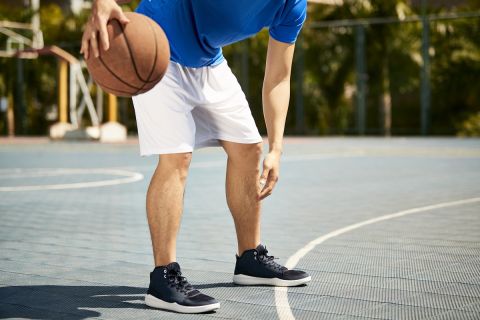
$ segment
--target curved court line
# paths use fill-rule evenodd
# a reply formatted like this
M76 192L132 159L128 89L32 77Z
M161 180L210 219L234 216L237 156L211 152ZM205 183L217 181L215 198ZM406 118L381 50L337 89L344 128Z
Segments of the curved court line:
M25 176L47 176L62 175L85 174L100 174L121 176L122 178L111 179L107 180L94 181L73 183L61 184L37 185L16 186L8 187L0 187L0 192L38 191L43 190L52 190L75 189L110 186L130 183L142 180L144 177L141 173L118 169L89 168L79 169L57 169L49 171L51 169L45 168L44 169L22 170L12 169L18 174L25 174Z
M480 197L473 198L465 199L455 201L447 202L404 210L398 212L377 217L347 226L333 231L317 238L313 240L292 255L287 261L285 266L290 269L295 267L301 259L318 245L330 239L359 228L382 221L393 219L408 215L449 207L463 205L473 203L480 202ZM288 287L275 287L275 303L278 317L282 320L295 320L288 301Z

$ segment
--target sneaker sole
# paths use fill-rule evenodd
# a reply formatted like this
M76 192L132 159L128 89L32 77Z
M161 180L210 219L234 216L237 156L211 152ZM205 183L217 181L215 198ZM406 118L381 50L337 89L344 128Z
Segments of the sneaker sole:
M307 283L311 280L311 275L305 278L293 280L287 280L276 278L266 278L249 276L241 274L237 274L239 275L234 275L233 280L234 283L240 285L266 285L283 287L298 286Z
M220 308L220 303L216 303L207 305L195 306L187 306L181 305L175 302L170 303L157 298L152 295L148 294L145 297L145 304L150 307L172 311L180 313L202 313L212 311Z

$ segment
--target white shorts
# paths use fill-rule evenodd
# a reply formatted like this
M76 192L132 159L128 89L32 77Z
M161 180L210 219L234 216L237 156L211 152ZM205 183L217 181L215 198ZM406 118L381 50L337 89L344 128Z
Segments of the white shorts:
M237 80L225 60L218 65L199 68L189 68L171 61L164 77L154 88L147 92L133 97L140 145L140 152L141 156L160 154L191 152L195 149L208 146L219 146L219 140L223 140L246 144L257 143L262 141L244 94Z

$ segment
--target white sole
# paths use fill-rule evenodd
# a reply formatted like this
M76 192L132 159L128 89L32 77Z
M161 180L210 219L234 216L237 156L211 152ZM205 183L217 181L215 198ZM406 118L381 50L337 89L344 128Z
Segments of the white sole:
M285 280L277 278L265 278L249 276L241 274L237 274L239 275L234 275L233 280L234 283L240 285L266 285L283 287L298 286L306 283L311 281L311 275L305 278L294 280Z
M150 307L178 312L179 313L202 313L212 311L220 308L220 303L216 303L207 305L197 306L185 306L174 302L172 303L166 302L151 295L147 294L145 297L145 304Z

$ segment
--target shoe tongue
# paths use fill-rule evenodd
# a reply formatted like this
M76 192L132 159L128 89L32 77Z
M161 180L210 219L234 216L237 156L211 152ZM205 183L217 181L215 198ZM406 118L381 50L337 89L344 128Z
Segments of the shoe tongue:
M266 247L261 244L259 244L256 248L255 250L260 254L265 254L266 252Z
M171 271L178 272L180 271L180 267L178 263L177 262L173 262L167 265L166 266L167 270Z

